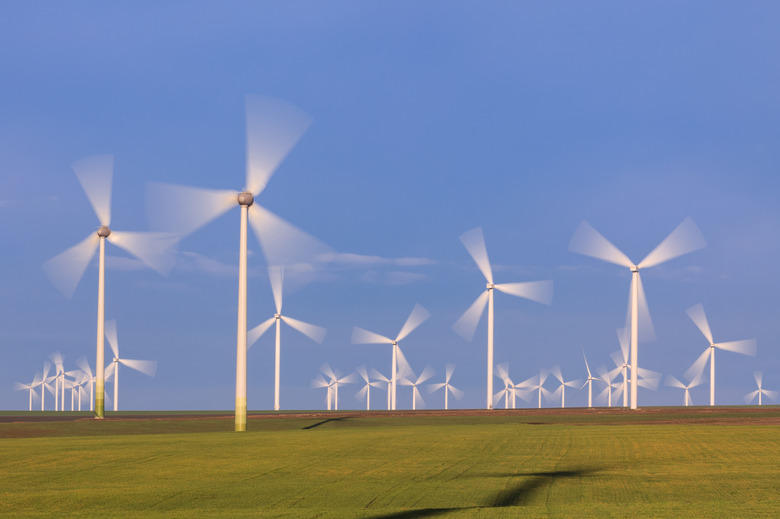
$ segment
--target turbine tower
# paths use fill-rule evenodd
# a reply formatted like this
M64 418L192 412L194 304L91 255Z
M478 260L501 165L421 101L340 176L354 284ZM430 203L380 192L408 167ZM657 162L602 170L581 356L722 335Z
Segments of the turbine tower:
M586 368L588 375L587 379L583 385L580 390L584 388L586 384L588 387L588 407L592 409L592 382L595 380L599 380L599 378L593 377L586 358L585 353L583 348L583 355L585 362Z
M376 333L358 327L354 327L352 337L351 344L388 344L392 346L391 385L391 398L392 410L396 410L396 399L398 375L398 357L400 350L398 343L405 338L415 329L426 320L430 317L430 313L419 304L415 304L409 316L395 339L391 339Z
M111 229L111 193L113 170L113 155L97 155L85 158L73 163L72 167L96 214L100 225L96 232L92 231L84 240L44 263L44 270L58 289L67 297L71 297L96 251L99 251L98 274L96 368L96 387L94 407L97 418L104 418L104 363L105 289L105 245L107 241L123 249L165 276L174 263L174 257L171 251L178 238L169 233L122 232Z
M715 349L719 349L751 356L755 356L757 344L755 339L715 343L702 304L697 304L687 310L688 315L709 343L708 347L693 364L686 374L686 378L692 379L698 371L703 370L706 363L709 359L710 365L710 406L715 406Z
M639 328L640 310L645 314L641 317L646 323L649 331L652 327L649 315L646 311L647 306L639 272L643 269L652 267L707 246L703 237L693 220L687 218L640 262L636 264L614 245L586 222L581 223L571 240L568 250L622 266L630 269L632 276L629 299L629 308L631 337L630 353L631 367L631 409L637 409L637 381Z
M119 357L118 338L116 328L116 321L112 319L106 322L106 336L114 356L113 360L106 368L107 373L106 378L114 377L113 411L118 411L119 375L119 368L120 364L154 378L157 367L157 361L141 360L123 359Z
M550 305L552 300L553 284L551 280L543 281L514 283L494 284L492 270L488 257L482 229L478 227L461 235L460 239L487 281L486 288L453 326L453 329L465 339L471 341L486 305L488 309L487 336L487 409L493 409L493 372L494 312L493 295L495 289L508 294Z
M758 405L761 406L762 404L762 395L766 395L766 396L775 401L780 393L776 391L767 390L762 387L762 372L757 370L754 374L754 378L756 382L757 386L757 390L747 394L744 398L747 404L750 404L758 395Z
M247 96L247 161L245 186L242 191L205 189L166 184L150 183L147 192L149 219L152 227L173 231L185 237L236 206L240 207L238 303L237 324L235 416L235 431L246 431L246 397L247 377L246 359L247 347L247 229L249 223L257 237L269 266L308 264L313 260L326 260L330 254L330 248L259 205L255 200L264 190L275 170L306 131L311 121L308 115L291 105L270 96Z
M453 386L450 382L452 375L453 375L455 366L449 363L445 365L445 381L442 383L431 384L429 387L429 392L432 393L440 389L444 388L445 406L445 410L448 410L448 393L451 392L456 399L462 398L463 392Z

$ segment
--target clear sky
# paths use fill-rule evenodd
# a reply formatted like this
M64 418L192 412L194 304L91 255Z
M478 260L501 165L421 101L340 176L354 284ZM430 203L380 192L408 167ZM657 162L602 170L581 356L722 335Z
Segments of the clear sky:
M285 298L285 314L329 329L322 346L288 328L282 330L282 409L324 408L324 391L309 386L323 362L347 374L362 364L389 374L390 347L349 344L354 325L394 337L416 302L432 314L401 346L418 374L428 363L442 379L446 361L457 365L452 383L467 394L456 406L484 407L487 329L483 318L472 342L464 341L451 327L484 288L484 279L457 237L481 225L497 282L554 279L555 291L551 307L497 293L495 361L508 363L510 375L519 381L558 363L566 379L584 378L583 348L592 366L611 366L610 354L618 348L615 329L624 325L630 273L626 269L567 251L569 240L584 219L637 262L689 215L699 225L708 247L644 272L643 281L658 340L640 345L640 366L679 378L708 344L684 312L696 303L704 304L716 341L758 338L757 357L717 352L717 403L738 404L754 388L753 371L763 369L765 388L780 389L780 333L777 329L780 196L780 9L776 2L292 2L4 2L0 8L0 279L0 409L27 409L27 393L13 391L13 381L29 382L51 352L61 351L68 370L81 355L95 363L96 263L89 267L72 300L62 296L44 274L42 263L82 239L98 223L70 165L89 154L114 154L113 228L146 230L145 189L149 181L239 190L245 177L245 94L269 94L296 105L313 117L312 125L274 175L259 202L342 253L316 281ZM106 317L116 319L123 356L160 362L156 378L123 371L120 409L232 409L234 404L238 244L238 213L233 211L182 240L176 266L166 278L143 267L116 248L108 248ZM273 335L267 334L249 351L248 408L273 408ZM259 244L250 234L249 326L273 315L273 301ZM682 403L682 391L661 385L658 392L640 390L639 405ZM340 391L340 408L359 408L356 385ZM423 392L429 407L443 406L443 395ZM411 407L411 391L399 388L399 407ZM570 392L566 404L586 405L586 394ZM692 391L694 403L707 402L706 385ZM385 402L378 390L371 402Z

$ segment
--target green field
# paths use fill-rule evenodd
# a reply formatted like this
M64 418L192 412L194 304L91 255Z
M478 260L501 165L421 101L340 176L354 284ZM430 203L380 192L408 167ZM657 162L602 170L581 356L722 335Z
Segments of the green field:
M155 419L151 420L0 423L0 514L11 517L69 516L122 517L616 517L778 517L780 505L780 409L767 407L734 415L726 411L657 412L650 416L608 413L474 416L390 416L350 417L336 414L303 418L279 416L250 419L247 433L233 433L231 420L208 417L192 420Z

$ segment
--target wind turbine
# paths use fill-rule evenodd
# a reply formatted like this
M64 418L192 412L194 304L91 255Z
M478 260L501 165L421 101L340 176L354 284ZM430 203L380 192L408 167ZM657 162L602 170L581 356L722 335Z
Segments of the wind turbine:
M417 327L430 317L430 313L419 304L415 304L409 316L395 339L391 339L382 335L358 327L354 327L352 337L351 344L388 344L392 346L391 383L391 397L392 409L396 410L396 395L398 371L397 367L400 350L398 343L405 338Z
M504 363L496 365L495 370L497 376L504 383L505 387L494 394L494 403L501 400L499 399L503 396L505 404L505 409L509 409L509 395L512 394L512 409L516 408L516 387L509 375L508 363Z
M96 377L94 376L90 366L86 358L82 357L75 362L81 371L85 374L85 378L83 383L89 383L90 391L90 410L93 411L94 410L93 406L95 401L94 394L94 389Z
M338 389L340 384L346 384L354 382L353 374L351 374L341 377L336 371L332 370L326 362L319 370L329 378L332 385L332 391L334 403L334 410L338 410Z
M379 381L371 381L368 372L364 366L359 366L356 371L363 380L364 380L365 384L361 390L356 394L356 398L361 401L365 395L366 403L366 410L370 410L370 387L381 387Z
M702 373L701 373L686 385L678 379L672 375L668 375L666 382L666 385L679 388L684 390L684 406L692 405L692 401L690 397L690 389L699 385L703 383L702 377Z
M549 375L547 370L542 369L538 376L535 375L515 386L517 388L526 388L530 392L537 391L538 403L538 408L541 408L543 393L547 398L550 393L543 385ZM524 398L522 394L520 398Z
M588 375L587 379L580 389L583 389L587 384L588 388L588 407L592 409L592 382L595 380L600 380L599 378L593 377L586 358L585 353L583 348L583 355L585 362L586 368Z
M326 381L320 373L311 382L311 386L314 388L327 388L326 397L326 407L329 412L331 409L332 389L334 382L332 381Z
M553 392L553 396L560 391L561 395L561 407L565 409L565 388L566 386L574 388L579 386L580 380L565 381L563 377L559 366L555 365L551 370L551 372L556 379L560 382L560 386Z
M614 383L614 381L620 368L617 367L610 371L607 371L603 368L600 369L601 373L599 378L604 382L606 386L604 390L599 394L598 398L602 398L606 393L608 401L608 407L612 407L612 391L615 387L618 389L617 393L619 394L623 391L622 387Z
M385 376L376 369L372 368L371 372L371 376L376 379L380 382L384 382L387 390L387 410L391 410L392 400L391 402L392 390L391 392L392 383L391 379Z
M761 406L762 404L762 395L767 395L771 400L776 400L779 394L777 391L773 391L767 390L762 388L762 372L756 371L754 374L754 378L757 384L757 390L752 392L748 394L744 397L747 404L750 404L758 395L758 405Z
M33 398L37 398L37 393L35 389L40 383L39 374L36 374L31 383L27 384L16 382L14 383L15 390L28 390L29 394L29 411L32 412L32 406Z
M269 266L295 265L311 267L311 260L325 261L332 257L330 249L321 242L259 205L255 200L264 190L275 170L306 131L311 121L310 117L299 109L278 99L266 96L247 96L247 164L245 185L241 191L207 189L166 184L150 183L147 192L149 219L153 226L178 233L185 237L235 207L240 207L238 305L237 331L235 431L246 431L247 273L247 228L250 224L257 238ZM311 272L317 269L307 268Z
M43 373L40 380L41 390L41 411L45 411L45 391L47 390L54 395L56 395L56 390L50 385L50 381L54 380L54 376L50 377L48 374L52 366L50 362L44 361Z
M757 345L757 341L754 339L715 343L702 304L697 304L687 310L688 315L710 344L689 369L685 376L690 379L699 371L703 369L708 359L710 363L710 406L715 406L715 348L751 356L755 356Z
M54 377L55 385L55 411L64 410L64 358L60 352L54 352L48 356L54 365L55 371ZM60 401L61 403L61 409L60 406Z
M638 373L638 348L640 311L649 336L652 336L652 326L639 273L640 270L652 267L707 246L703 237L693 220L687 218L639 263L635 264L620 250L586 222L581 223L571 240L569 250L628 268L632 273L629 301L629 307L631 338L630 355L632 374ZM631 376L631 409L637 409L637 376Z
M451 392L456 399L462 398L463 392L451 385L450 381L454 371L455 366L449 363L445 365L445 381L442 383L431 384L429 387L429 392L432 393L440 389L444 388L445 410L448 410L448 393Z
M279 266L268 267L268 272L274 298L276 313L272 317L250 330L247 335L247 347L250 348L272 325L276 324L275 335L275 363L274 410L280 410L280 330L282 321L294 329L321 345L326 333L326 329L321 327L291 318L282 315L283 285L284 268Z
M419 400L422 406L425 406L419 387L422 384L433 376L434 372L430 366L426 366L419 376L416 376L409 366L407 364L404 376L401 378L400 383L403 385L407 385L412 387L412 410L416 410L417 401Z
M174 258L170 251L178 238L168 233L152 233L116 231L110 228L111 218L111 193L113 169L113 155L97 155L81 159L71 165L97 216L100 226L96 232L92 231L84 240L44 263L44 270L58 289L67 297L71 297L96 251L99 251L98 274L96 380L97 387L95 409L97 418L104 418L104 345L105 303L105 242L107 241L125 250L160 273L165 274L172 266Z
M453 329L465 339L471 342L486 305L488 309L487 336L487 409L493 409L493 350L494 328L494 314L493 293L494 289L514 296L521 297L549 305L552 300L553 284L551 280L543 281L514 283L494 284L492 270L488 257L482 229L478 227L461 235L460 239L484 276L487 282L486 288L453 326Z
M113 361L105 368L108 372L107 379L113 375L114 379L113 410L118 411L118 399L119 385L118 381L119 369L119 365L122 365L152 377L154 377L157 367L157 361L141 360L123 359L119 357L118 341L116 327L116 321L112 319L106 322L106 336L114 356Z

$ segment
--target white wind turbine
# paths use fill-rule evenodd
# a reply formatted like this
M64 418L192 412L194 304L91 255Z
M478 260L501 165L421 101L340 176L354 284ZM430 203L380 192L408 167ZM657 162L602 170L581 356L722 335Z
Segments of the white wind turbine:
M516 409L516 396L517 390L515 385L509 375L508 363L504 363L496 365L495 370L497 376L504 384L504 388L494 394L494 403L498 402L503 396L505 405L505 409L509 409L509 396L511 393L512 403L512 408Z
M95 409L98 418L104 418L104 366L105 282L105 242L107 241L125 250L160 273L165 274L172 266L174 259L171 250L178 238L168 233L153 233L116 231L110 228L111 218L111 193L113 170L113 155L98 155L88 157L73 163L72 167L98 218L100 225L96 232L92 231L84 240L44 263L44 269L57 288L67 297L71 297L96 251L99 251L98 274L96 379L97 387Z
M246 431L246 417L247 289L247 226L251 225L269 266L303 266L309 274L315 271L310 262L318 260L323 262L332 257L330 249L319 241L256 203L254 199L263 192L273 173L310 125L311 118L298 108L275 98L264 96L247 96L247 163L245 184L242 191L206 189L166 184L152 183L147 190L149 221L154 227L175 232L184 236L193 232L235 207L240 207L236 378L235 431Z
M763 389L762 384L762 372L756 371L754 374L754 378L757 384L757 390L747 394L744 398L747 404L750 404L758 395L758 405L761 406L762 404L762 395L766 395L768 397L773 400L777 400L779 393L776 391L774 391Z
M508 294L550 305L552 300L553 285L552 281L546 281L494 284L492 270L488 257L483 233L481 228L475 228L461 235L460 239L484 276L487 282L486 288L453 326L453 329L465 339L471 342L486 305L488 309L487 334L487 409L493 409L493 349L494 327L494 313L493 294L495 289Z
M365 384L355 396L358 400L362 400L365 395L366 403L366 410L370 410L370 390L371 386L379 388L381 387L380 381L371 381L369 375L369 374L364 366L359 366L356 371L363 380Z
M275 323L275 373L274 396L274 410L280 410L280 363L281 325L282 321L294 329L321 345L326 333L326 329L321 327L282 315L284 267L268 267L268 272L274 298L276 313L272 317L250 330L247 335L247 347L249 348Z
M398 376L398 358L400 351L398 343L405 338L415 329L426 320L430 317L430 313L419 304L415 304L409 316L395 339L391 339L376 333L358 327L354 327L352 337L351 344L388 344L392 346L391 383L391 399L392 409L396 410L396 400Z
M319 374L311 381L311 386L314 388L326 388L326 408L329 412L331 410L332 390L334 383L332 380L330 381L325 380L321 374Z
M612 407L612 401L613 389L617 388L617 395L624 391L622 387L613 382L621 368L617 367L610 371L606 371L604 368L600 368L601 373L599 379L607 385L604 390L599 394L598 398L603 398L606 394L608 403L608 407Z
M638 365L639 321L641 316L648 341L652 336L652 326L639 273L640 270L652 267L707 246L703 237L693 220L687 218L637 265L620 250L586 222L582 222L573 236L569 246L569 250L628 268L632 273L629 301L630 329L630 356L632 373L637 373ZM637 409L637 387L638 377L631 376L631 409Z
M154 378L157 368L157 361L143 360L123 359L119 357L119 353L118 340L116 326L116 321L112 319L106 322L106 336L114 356L113 360L106 368L107 373L106 378L114 377L113 408L114 412L118 410L118 399L119 385L118 381L119 375L119 365L122 365L147 375Z
M580 389L583 389L587 384L588 388L588 407L591 408L593 407L592 402L592 384L594 380L600 380L599 378L593 377L587 361L587 359L583 349L583 355L585 362L587 372L588 376L585 382Z
M32 407L33 399L38 397L37 393L35 389L37 386L41 385L40 378L40 374L36 373L31 383L27 384L15 382L14 386L16 391L23 390L28 390L29 396L29 411L32 411Z
M40 379L41 391L41 411L45 411L45 391L48 390L52 395L56 395L56 391L54 387L50 385L51 381L55 380L54 376L49 376L48 374L52 366L50 362L44 361L43 373Z
M668 375L666 382L666 385L679 388L684 390L684 406L693 405L692 400L690 396L690 389L697 386L702 384L704 382L702 378L702 373L698 373L700 374L692 380L686 385L678 379L672 375Z
M372 368L371 372L371 376L375 379L384 384L387 391L387 410L391 410L392 400L391 401L392 393L391 389L392 387L392 380L381 373L377 370Z
M708 360L710 363L710 406L715 406L715 348L751 356L755 356L757 345L757 341L754 339L715 343L702 304L697 304L687 310L688 315L710 344L686 373L686 378L693 378L696 372L703 370Z
M432 393L440 389L444 388L445 410L448 410L448 393L451 392L456 399L462 398L463 392L453 386L450 382L455 366L449 363L445 365L445 381L442 383L431 384L429 387L429 392Z
M539 375L535 375L516 385L517 389L521 388L530 392L537 391L538 408L542 408L542 398L543 394L547 399L551 393L546 388L542 387L550 373L547 370L541 369ZM522 394L520 398L524 398Z
M94 410L93 406L95 401L94 396L94 390L96 378L93 373L86 358L82 357L76 361L76 364L79 368L85 375L83 383L89 383L90 393L89 399L90 403L90 410L93 411Z
M405 372L399 382L403 385L407 385L412 387L412 410L416 410L418 399L422 407L425 406L419 386L429 379L434 375L434 371L430 366L426 366L419 376L416 376L410 367L404 362L406 365L404 371Z
M553 397L559 392L561 393L561 407L565 409L565 387L570 387L574 388L579 386L580 380L578 379L570 381L565 381L559 366L556 365L550 370L554 377L560 382L560 386L552 393Z
M354 378L353 374L349 374L343 377L339 375L337 371L332 370L326 362L320 369L323 374L330 379L330 385L333 397L334 405L334 410L338 410L338 393L339 385L352 383L354 382Z

